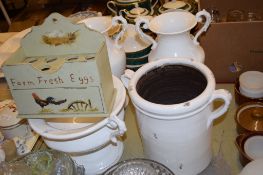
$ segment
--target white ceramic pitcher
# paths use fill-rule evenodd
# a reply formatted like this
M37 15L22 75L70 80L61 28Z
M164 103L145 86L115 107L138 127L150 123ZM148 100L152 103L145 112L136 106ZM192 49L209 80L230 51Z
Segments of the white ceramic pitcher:
M145 157L154 160L163 164L169 168L177 175L196 175L206 168L209 164L212 158L211 135L212 124L214 120L226 112L230 103L231 95L228 91L221 89L215 91L215 80L211 71L202 63L184 58L170 59L163 59L146 64L136 71L135 73L127 69L121 79L127 88L132 102L136 109L137 120L142 140ZM181 94L182 102L174 102L166 104L162 103L156 103L155 100L173 100ZM213 109L213 101L221 100L225 103L217 109ZM196 91L195 97L184 98L193 91ZM190 75L188 78L182 77L186 74ZM172 74L168 75L170 70L172 70ZM181 76L176 76L180 72ZM203 83L199 84L201 79Z
M200 35L207 30L211 22L211 17L209 13L204 10L198 12L195 16L189 12L185 11L176 11L165 13L155 17L150 21L142 17L136 20L136 29L139 33L141 37L153 43L151 52L149 56L149 62L157 60L162 58L173 57L180 57L191 58L196 60L200 62L204 62L205 56L203 49L199 44L197 40ZM204 26L200 29L194 37L190 34L190 30L197 24L197 22L202 20L202 15L206 20ZM146 29L150 29L150 30L158 35L156 41L151 37L147 35L141 30L141 26Z
M121 45L119 43L120 38L123 36L127 27L127 22L124 18L120 16L116 16L112 18L109 16L102 16L100 17L94 17L88 18L80 22L81 23L85 23L86 26L103 34L104 34L106 40L107 48L109 56L109 60L112 72L112 74L119 78L124 72L126 65L126 57L125 52ZM117 24L118 24L119 21L122 25L122 30L118 33L114 39L112 39L109 37L107 32L109 31L111 27Z

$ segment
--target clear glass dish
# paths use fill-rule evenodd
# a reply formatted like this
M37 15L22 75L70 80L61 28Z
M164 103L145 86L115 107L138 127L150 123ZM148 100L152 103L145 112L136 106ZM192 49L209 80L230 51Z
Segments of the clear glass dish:
M138 159L131 159L120 162L116 164L103 173L103 175L174 175L174 173L165 166L155 161L147 159L142 159L136 158Z
M40 151L32 152L7 163L1 163L0 166L0 172L2 172L6 175L83 175L85 174L85 170L83 166L78 165L72 160L70 156L65 153L53 150L38 150Z

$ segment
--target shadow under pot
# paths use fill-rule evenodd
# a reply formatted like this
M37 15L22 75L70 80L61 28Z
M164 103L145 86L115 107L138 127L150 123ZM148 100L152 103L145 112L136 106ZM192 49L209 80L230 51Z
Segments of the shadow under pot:
M240 106L237 110L235 117L236 124L237 126L237 130L239 134L243 133L252 132L263 132L263 103L257 102L249 102Z
M248 163L254 160L263 158L263 132L259 133L248 133L239 135L236 139L236 145L239 151L239 158L242 165L244 166Z
M262 102L263 104L263 98L254 98L248 97L242 94L239 89L240 85L238 78L235 82L235 88L234 86L235 94L235 98L236 104L241 105L244 103L249 102Z

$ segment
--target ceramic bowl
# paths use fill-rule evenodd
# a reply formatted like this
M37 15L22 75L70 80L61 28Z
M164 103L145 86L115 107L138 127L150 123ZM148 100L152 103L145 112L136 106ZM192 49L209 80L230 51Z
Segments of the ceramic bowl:
M257 71L248 71L243 73L242 73L239 78L239 81L240 85L239 89L241 93L242 94L247 97L252 98L263 98L263 72Z
M235 82L235 88L234 86L235 94L235 100L238 105L242 105L243 103L250 102L263 102L263 98L254 98L248 97L242 94L239 89L240 85L238 78Z
M235 119L238 133L243 134L241 133L252 132L263 132L263 103L257 102L247 102L249 103L245 103L238 108L235 115Z
M129 175L142 174L149 175L174 175L174 173L165 166L155 161L147 159L142 159L136 158L138 159L132 159L123 161L113 166L104 173L104 175L123 175L121 174Z
M236 145L239 151L239 155L241 164L244 166L251 161L255 160L256 159L262 159L263 157L263 132L259 133L248 133L239 135L236 139Z

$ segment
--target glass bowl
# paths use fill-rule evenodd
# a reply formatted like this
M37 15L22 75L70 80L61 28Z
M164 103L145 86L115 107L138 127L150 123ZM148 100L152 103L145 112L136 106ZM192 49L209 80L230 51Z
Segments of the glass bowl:
M0 172L4 172L4 174L21 175L26 175L24 174L31 175L83 175L85 174L85 170L83 166L79 166L74 162L70 156L65 153L53 150L37 150L39 151L32 152L25 155L9 162L4 164L1 164L0 168Z
M174 175L174 173L169 169L165 166L157 162L152 160L146 159L136 158L138 159L131 159L120 162L116 164L103 173L105 175Z

